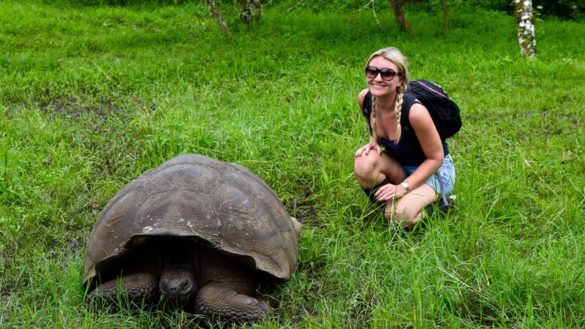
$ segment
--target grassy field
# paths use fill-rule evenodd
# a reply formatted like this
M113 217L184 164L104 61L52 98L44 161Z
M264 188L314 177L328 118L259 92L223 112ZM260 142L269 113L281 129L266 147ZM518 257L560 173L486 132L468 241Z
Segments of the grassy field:
M585 327L585 83L585 24L550 20L537 22L538 59L521 58L513 18L496 12L452 9L449 33L442 32L442 16L427 12L408 12L413 30L400 34L388 10L376 12L383 26L378 26L368 10L341 13L269 9L260 23L247 30L228 15L234 34L228 39L200 3L171 6L112 7L52 6L30 1L0 1L0 328L182 328L208 325L205 319L179 312L139 311L97 312L84 306L81 282L85 244L96 217L111 197L140 173L182 153L199 153L248 167L272 187L292 214L303 222L298 270L289 282L261 294L280 310L276 317L248 325L257 328L574 328ZM412 77L438 81L460 105L464 124L460 133L448 141L457 170L456 207L448 217L429 219L425 228L409 232L384 221L383 216L370 205L352 175L354 151L367 141L366 128L356 103L357 93L364 88L363 65L370 53L389 44L398 47L408 57Z

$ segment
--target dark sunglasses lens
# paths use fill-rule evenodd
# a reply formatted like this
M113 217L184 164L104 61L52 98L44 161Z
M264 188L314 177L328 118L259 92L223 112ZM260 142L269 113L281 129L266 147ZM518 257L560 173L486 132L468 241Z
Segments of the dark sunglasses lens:
M370 78L375 78L378 74L381 71L376 67L371 66L367 67L365 71L366 71L366 76Z
M396 73L394 70L390 69L383 68L385 69L381 69L380 72L382 78L388 80L393 78L396 74Z

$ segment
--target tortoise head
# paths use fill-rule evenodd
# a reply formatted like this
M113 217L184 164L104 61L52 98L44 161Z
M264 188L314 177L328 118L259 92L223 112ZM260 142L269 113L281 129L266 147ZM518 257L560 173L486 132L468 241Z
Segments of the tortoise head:
M197 252L197 248L192 239L170 236L165 239L160 240L161 242L158 247L159 257L159 261L161 265L159 283L159 289L160 295L169 301L184 304L197 292L198 288L196 280L194 258Z
M175 301L179 303L187 302L197 291L198 289L192 270L187 267L168 267L163 270L160 277L159 286L160 295L171 301Z

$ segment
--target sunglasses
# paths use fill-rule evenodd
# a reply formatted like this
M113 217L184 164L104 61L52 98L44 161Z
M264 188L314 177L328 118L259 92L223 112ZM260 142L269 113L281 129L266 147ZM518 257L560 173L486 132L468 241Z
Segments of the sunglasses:
M380 69L378 67L372 66L367 66L365 70L366 77L371 79L375 78L379 73L383 80L392 80L396 75L401 76L401 73L396 72L393 70L388 68L384 68Z

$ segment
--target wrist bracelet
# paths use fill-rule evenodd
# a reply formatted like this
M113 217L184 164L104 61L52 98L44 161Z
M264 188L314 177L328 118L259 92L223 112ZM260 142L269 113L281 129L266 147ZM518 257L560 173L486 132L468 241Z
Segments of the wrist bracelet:
M403 188L407 191L405 192L410 192L410 188L408 184L408 182L407 184L404 180L403 182L399 184L403 187L405 187Z

